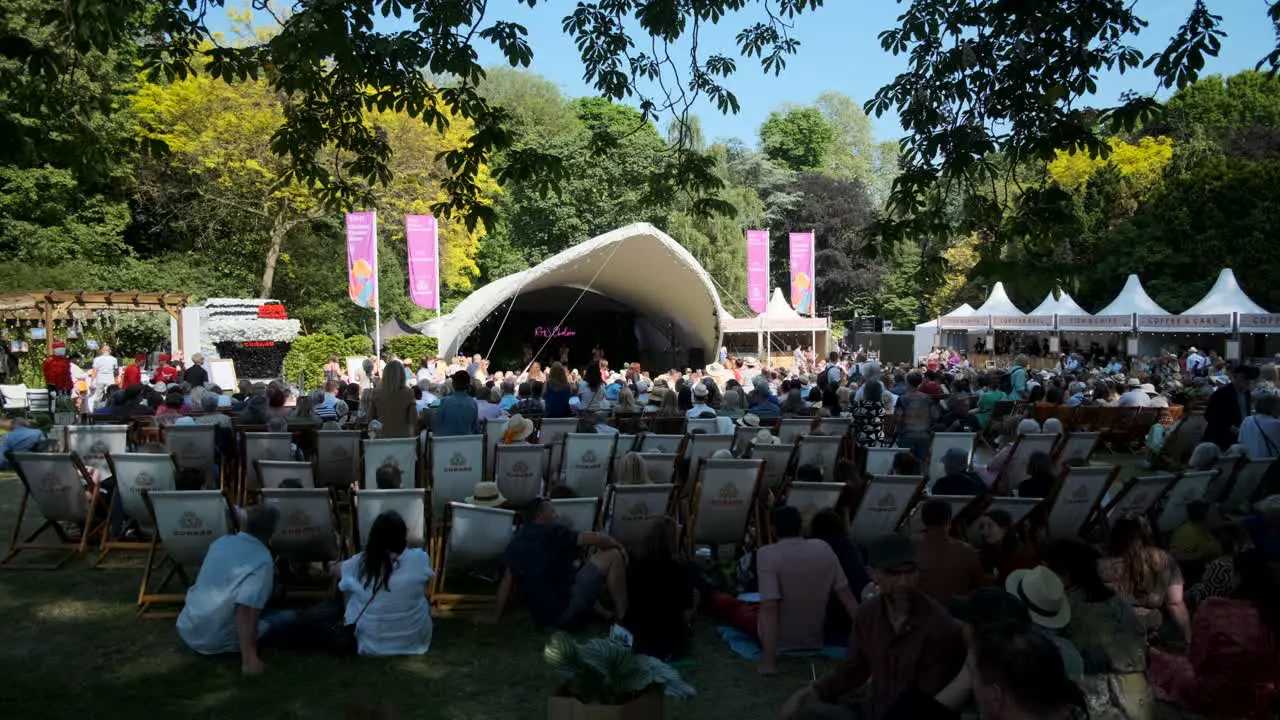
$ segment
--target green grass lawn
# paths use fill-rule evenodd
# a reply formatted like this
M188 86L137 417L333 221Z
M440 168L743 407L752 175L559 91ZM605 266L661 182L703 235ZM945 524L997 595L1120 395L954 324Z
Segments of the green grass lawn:
M97 569L79 559L56 571L0 570L0 717L33 720L37 718L340 718L353 708L382 707L394 718L437 718L451 720L546 717L546 698L555 681L540 656L546 637L533 631L522 611L510 615L499 625L477 626L466 620L437 619L432 650L424 657L387 659L325 657L265 652L266 673L258 678L241 678L236 657L205 659L184 650L169 619L135 620L135 599L141 575L140 553L117 553L108 560L109 569ZM829 661L784 661L779 677L759 678L754 665L733 655L705 622L698 629L693 666L683 673L699 692L696 700L668 702L668 717L706 720L772 718L788 694L831 665ZM22 493L16 477L0 475L0 527L6 549Z

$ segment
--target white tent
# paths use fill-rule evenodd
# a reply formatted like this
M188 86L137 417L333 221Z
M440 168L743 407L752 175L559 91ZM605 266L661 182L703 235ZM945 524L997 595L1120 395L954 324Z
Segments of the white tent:
M1031 311L1030 315L1052 315L1056 313L1059 304L1052 291L1046 295L1044 300L1035 309Z
M990 315L990 329L997 330L1026 331L1050 331L1054 329L1054 318L1052 312L1046 313L1035 312L1029 315L1023 312L1010 300L1001 282L997 282L986 301L974 312L979 315ZM1052 293L1046 299L1047 303L1052 300Z
M793 309L786 299L781 288L775 288L764 313L765 318L776 320L792 320L799 319L803 317Z
M988 298L980 307L975 310L975 314L982 315L1021 316L1025 314L1009 299L1002 282L996 282Z
M959 337L951 338L957 345L966 346L963 336L967 331L985 332L989 322L989 315L980 315L969 303L965 303L939 318L915 325L914 333L914 355L918 358L928 353L938 339L937 335L943 335L942 342L945 346L949 344L945 335L955 332Z
M1205 296L1197 303L1183 312L1182 315L1212 315L1238 313L1263 314L1268 312L1253 301L1244 293L1230 268L1224 268L1220 273L1215 283Z
M1088 317L1090 314L1086 311L1067 293L1063 292L1057 303L1057 307L1056 314L1060 316L1071 316Z
M1139 315L1148 319L1157 318L1155 326L1148 324L1138 328L1143 331L1156 331L1160 330L1157 316L1169 316L1168 312L1158 305L1144 290L1137 275L1130 273L1123 288L1114 300L1095 315L1092 324L1078 329L1109 330L1125 332L1133 330L1134 316Z

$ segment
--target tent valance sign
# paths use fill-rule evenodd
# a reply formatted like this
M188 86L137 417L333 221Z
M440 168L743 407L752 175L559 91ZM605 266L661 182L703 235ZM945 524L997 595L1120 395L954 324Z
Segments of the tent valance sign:
M1213 314L1211 315L1138 315L1138 326L1141 331L1148 332L1232 332L1232 314Z
M1058 315L1058 326L1060 330L1076 330L1090 332L1132 332L1134 320L1132 314L1092 315L1085 315Z
M1238 331L1244 333L1280 333L1280 313L1243 313L1238 316Z

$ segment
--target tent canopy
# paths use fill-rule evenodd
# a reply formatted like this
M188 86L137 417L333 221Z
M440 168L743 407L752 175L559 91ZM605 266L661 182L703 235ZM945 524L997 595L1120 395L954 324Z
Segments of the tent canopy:
M963 303L963 304L945 315L943 317L968 317L977 315L976 311L969 303Z
M981 315L1021 316L1025 314L1009 299L1002 282L996 282L988 298L973 314Z
M793 309L786 299L781 288L775 288L764 313L765 318L781 320L793 320L803 317Z
M1136 274L1130 274L1127 278L1126 283L1116 298L1108 305L1096 314L1101 315L1128 315L1135 314L1158 315L1165 315L1170 314L1149 297Z
M1087 316L1090 314L1082 308L1068 293L1063 292L1058 300L1056 313L1060 315L1083 316Z
M1054 296L1052 291L1046 295L1044 300L1034 309L1028 314L1032 315L1051 315L1057 313L1058 301Z
M1197 303L1183 312L1182 315L1208 315L1238 313L1253 314L1264 314L1268 312L1249 298L1242 290L1231 268L1224 268L1220 273L1215 283L1205 296Z

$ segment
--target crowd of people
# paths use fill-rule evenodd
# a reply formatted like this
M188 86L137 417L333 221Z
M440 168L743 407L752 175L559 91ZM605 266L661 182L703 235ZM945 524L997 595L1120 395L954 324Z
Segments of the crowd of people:
M850 542L844 500L807 521L787 504L771 508L774 541L746 552L732 581L680 552L680 518L663 518L637 547L624 547L606 532L575 532L559 521L553 504L540 498L520 508L522 523L506 551L494 619L508 609L517 593L538 628L579 628L595 621L618 624L639 651L669 660L691 653L692 624L702 618L739 630L760 645L759 673L771 676L789 656L845 645L845 659L831 672L795 694L782 709L783 717L955 717L976 706L984 717L1154 718L1156 699L1208 716L1273 717L1280 678L1280 590L1274 572L1280 557L1280 499L1265 499L1248 518L1229 518L1207 503L1191 503L1186 524L1158 538L1145 518L1118 518L1100 548L1075 539L1045 543L1000 509L990 510L960 534L949 503L927 499L918 510L921 533L886 535L861 548ZM933 494L1046 496L1056 479L1048 457L1031 457L1026 480L1016 488L1000 487L1001 468L1018 436L1065 431L1057 419L996 421L995 404L1009 400L1063 406L1156 407L1204 402L1204 442L1188 449L1188 467L1210 467L1223 451L1273 458L1280 435L1275 365L1258 370L1191 351L1117 366L1111 356L1065 353L1054 370L1034 370L1022 354L1002 369L974 370L961 352L937 351L916 367L883 365L862 353L805 361L799 372L724 354L709 367L653 374L632 363L615 370L601 357L580 371L556 363L508 372L491 370L483 358L421 359L413 372L396 356L367 360L359 378L346 377L335 359L325 366L325 387L301 393L280 383L244 384L232 395L211 384L200 363L142 381L104 363L92 412L156 422L338 427L355 423L382 437L475 435L487 420L508 420L504 443L531 442L538 418L579 418L579 432L628 433L664 420L714 419L719 433L759 427L755 442L776 442L768 428L781 417L847 417L857 447L897 446L894 473L918 475L935 431L989 432L1002 442L991 459L971 465L965 452L946 455ZM268 505L242 511L241 532L214 542L178 621L179 635L197 653L239 652L244 673L262 672L259 645L299 648L333 644L333 626L348 628L352 652L369 655L426 653L433 637L426 591L434 572L425 551L407 546L404 520L391 511L376 518L361 553L331 568L343 597L338 603L301 611L272 609L274 564L269 543L279 519ZM834 479L809 466L796 469L796 478L863 483L857 467L843 460ZM642 457L628 455L614 482L648 483ZM468 503L497 506L504 500L492 482L480 484ZM40 441L39 430L21 427L4 438L5 450ZM62 390L61 363L54 362L51 384Z

